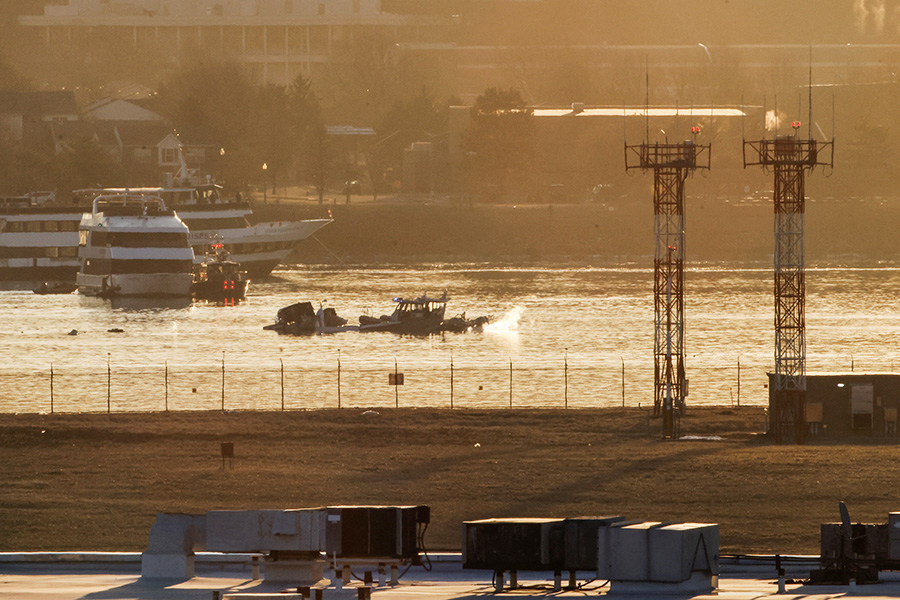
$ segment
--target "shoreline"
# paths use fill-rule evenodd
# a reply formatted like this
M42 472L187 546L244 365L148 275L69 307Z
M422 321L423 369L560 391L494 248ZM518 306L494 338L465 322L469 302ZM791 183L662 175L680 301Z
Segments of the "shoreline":
M0 551L142 551L156 512L198 512L230 508L292 508L344 504L428 504L433 512L426 544L430 550L458 550L461 521L497 517L559 517L618 513L630 519L716 522L721 525L723 553L810 553L818 550L819 523L837 520L837 501L846 501L854 521L882 522L898 503L893 492L900 478L890 467L897 443L894 438L828 438L802 446L776 446L763 436L764 408L693 408L682 419L682 434L698 438L669 443L659 439L660 422L638 409L340 409L281 412L90 413L0 415L0 447L5 459L0 471L7 484L0 493ZM234 468L223 468L220 447L223 440L235 443Z

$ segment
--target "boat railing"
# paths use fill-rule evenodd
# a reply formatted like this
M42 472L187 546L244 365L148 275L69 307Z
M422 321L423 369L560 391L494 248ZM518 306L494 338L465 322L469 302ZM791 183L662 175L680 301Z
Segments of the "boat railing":
M96 196L93 201L93 210L95 214L99 213L138 214L142 215L167 213L167 209L165 203L161 197L143 193L126 192L113 194L104 194Z

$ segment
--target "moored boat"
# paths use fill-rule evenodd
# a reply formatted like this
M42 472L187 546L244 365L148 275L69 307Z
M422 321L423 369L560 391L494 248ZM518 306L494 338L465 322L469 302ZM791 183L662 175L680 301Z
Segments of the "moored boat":
M245 298L250 280L239 263L230 259L222 244L213 244L210 250L200 264L194 266L192 292L194 298L220 302L233 302Z
M168 208L160 197L146 194L122 193L99 195L93 201L92 212L83 215L79 230L79 258L81 266L76 280L80 294L99 296L191 296L193 252L188 243L188 229L174 211Z
M296 244L331 222L331 218L270 222L251 224L253 208L237 194L234 198L226 198L220 185L193 176L169 187L105 188L76 190L71 197L63 198L52 192L39 192L14 198L0 198L0 282L27 282L26 290L45 281L74 283L80 266L78 255L79 240L78 231L82 214L90 210L93 199L99 195L132 194L160 196L170 210L175 210L189 228L188 240L195 252L195 264L202 262L205 250L210 244L218 241L252 278L264 277L285 260Z

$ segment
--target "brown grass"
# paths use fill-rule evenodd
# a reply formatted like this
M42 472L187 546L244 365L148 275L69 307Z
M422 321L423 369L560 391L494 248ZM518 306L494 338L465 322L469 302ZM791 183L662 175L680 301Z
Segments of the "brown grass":
M847 501L853 520L885 522L889 511L900 509L896 442L873 439L778 447L759 435L765 419L761 408L692 409L683 421L683 433L722 436L722 441L660 441L658 422L637 409L571 410L383 410L375 417L356 409L303 412L175 413L92 415L0 415L0 550L143 550L156 512L243 508L308 507L332 504L429 504L432 508L432 523L425 540L434 549L459 549L460 521L490 517L622 514L633 519L720 522L724 552L818 552L818 523L836 520L838 500ZM222 469L220 441L234 441L237 458L232 469Z

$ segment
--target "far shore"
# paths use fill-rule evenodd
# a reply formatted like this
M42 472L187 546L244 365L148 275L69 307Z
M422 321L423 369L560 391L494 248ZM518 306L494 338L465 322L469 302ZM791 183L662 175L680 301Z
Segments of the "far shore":
M878 437L818 440L803 446L775 445L763 433L765 419L762 407L690 409L680 425L686 439L676 442L660 440L660 422L638 409L528 410L358 409L276 412L81 414L0 414L0 477L0 551L143 550L156 512L199 513L214 509L310 507L339 504L428 504L433 512L425 543L431 549L459 550L461 521L495 517L555 517L621 514L631 519L720 523L723 553L818 553L819 523L838 520L838 501L846 501L853 521L886 522L889 511L900 510L896 440ZM220 458L223 441L235 443L234 468Z

